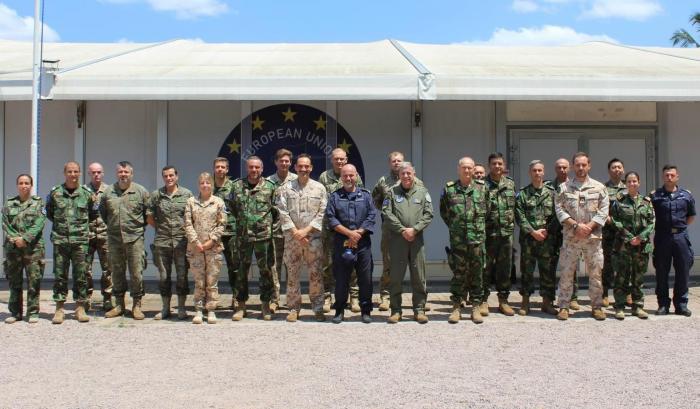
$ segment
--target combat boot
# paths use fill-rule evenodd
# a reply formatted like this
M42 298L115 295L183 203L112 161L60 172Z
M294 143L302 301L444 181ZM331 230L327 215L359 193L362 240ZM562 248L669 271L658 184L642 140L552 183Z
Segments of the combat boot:
M30 316L28 320L28 323L33 324L38 322L39 320L39 319L38 315L34 314L30 315Z
M483 323L483 318L480 312L480 308L473 307L472 309L471 318L472 322L476 324L480 324Z
M507 299L505 298L500 298L499 296L499 311L503 314L507 316L511 316L515 315L513 310L508 303Z
M387 323L391 324L395 324L401 321L401 314L398 312L394 312L396 313L392 313L390 317L387 319Z
M246 309L246 305L245 301L239 301L235 307L235 311L232 317L233 322L234 321L240 321L245 317L247 312Z
M187 318L186 308L185 307L187 295L178 295L178 318L179 320L183 320Z
M192 323L195 324L202 324L203 320L202 306L200 305L196 305L195 308L195 315L193 318Z
M296 322L298 319L299 313L295 310L291 310L288 314L286 318L286 321L289 322Z
M453 308L451 313L448 318L448 322L452 324L454 324L458 323L461 319L461 303L455 303L454 305L453 303Z
M272 314L275 314L277 310L279 307L279 303L276 301L272 301L269 303L269 307Z
M132 310L132 316L134 320L143 320L145 317L141 309L141 298L139 297L140 298L135 298L133 299Z
M207 321L210 324L216 324L217 320L217 318L214 310L210 310L209 312L208 310Z
M64 303L63 301L59 301L57 302L56 303L56 308L54 316L52 320L53 325L54 324L62 324L64 320L64 316L65 314L63 309Z
M561 308L558 313L557 315L557 319L563 321L568 320L569 316L569 309L567 308Z
M489 307L488 302L482 302L479 306L480 314L483 316L488 316L489 314Z
M102 310L105 311L109 311L114 308L111 298L111 294L107 294L109 295L104 295L103 298Z
M9 316L11 317L8 317L3 321L7 324L13 324L19 321L20 321L20 319L14 316Z
M523 295L522 298L521 308L518 310L519 315L524 316L528 315L530 310L530 306L529 295Z
M422 311L419 312L414 315L414 320L420 324L425 324L429 322L429 320L426 314Z
M162 307L161 312L160 312L153 318L156 320L166 319L169 318L170 314L170 307L171 297L169 296L161 296L162 302Z
M268 321L272 320L272 313L270 309L269 302L263 302L261 306L262 319L266 321Z
M387 295L382 294L381 296L380 294L380 303L378 307L379 311L388 311L390 307L390 303L389 296Z
M119 296L115 297L115 303L116 305L110 310L105 313L105 318L113 318L118 316L122 316L124 315L125 307L125 303L124 296Z
M581 309L580 305L577 300L572 300L571 299L569 308L574 311L577 311Z
M357 313L361 311L361 310L358 298L352 297L351 298L351 303L350 301L351 306L350 308L353 313Z
M553 301L547 297L543 297L542 307L541 309L544 313L552 315L556 315L558 314L558 310L553 306Z
M638 306L634 306L632 311L632 315L635 316L636 316L641 319L647 319L649 315L648 314L643 308Z
M323 310L322 308L323 313L329 313L331 310L331 297L329 293L327 293L324 295L324 299Z
M602 307L605 308L609 307L610 303L607 295L602 297Z
M624 311L622 308L616 308L615 311L614 317L619 320L624 320L625 316Z
M600 308L596 308L592 310L592 317L597 320L601 321L606 319L606 315L604 311Z
M84 304L80 302L76 303L75 316L76 320L82 323L87 322L90 320L89 316L85 313Z

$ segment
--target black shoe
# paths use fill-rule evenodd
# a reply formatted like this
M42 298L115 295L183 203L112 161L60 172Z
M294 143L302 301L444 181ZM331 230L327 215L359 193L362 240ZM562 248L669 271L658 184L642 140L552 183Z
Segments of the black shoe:
M675 308L675 314L678 315L682 315L688 317L689 317L693 314L692 313L687 307L679 307Z
M371 314L362 314L362 322L366 324L372 323L372 319L370 315Z
M661 306L657 309L656 314L657 315L668 315L669 311L669 308L666 306Z
M332 321L332 323L336 324L340 324L344 319L344 312L337 312L333 318Z

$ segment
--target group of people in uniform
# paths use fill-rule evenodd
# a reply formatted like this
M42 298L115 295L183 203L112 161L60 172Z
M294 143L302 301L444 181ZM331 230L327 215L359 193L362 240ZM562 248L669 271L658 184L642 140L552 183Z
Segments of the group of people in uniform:
M129 161L116 164L116 184L105 185L103 166L94 162L87 167L91 182L80 186L81 166L72 160L63 167L65 182L52 188L45 201L32 195L33 179L24 173L16 178L18 195L6 201L2 211L5 257L4 270L10 282L9 324L27 317L30 323L38 322L40 282L43 276L45 252L42 232L47 218L52 224L55 313L51 322L59 325L66 319L63 307L68 293L68 274L72 265L76 320L87 323L93 290L92 267L96 253L102 269L101 288L106 319L126 315L125 295L128 288L133 302L130 313L134 320L142 320L143 274L146 264L144 233L148 224L156 230L150 253L158 274L162 307L155 320L171 317L172 279L174 266L178 319L187 319L185 306L189 290L188 271L194 276L194 324L215 323L219 298L218 285L220 269L225 261L232 293L233 321L247 317L248 277L254 254L258 267L262 319L271 321L280 306L280 274L286 270L288 322L298 321L301 308L300 274L305 266L308 271L311 307L316 321L323 321L334 308L333 323L342 323L347 309L360 314L362 322L372 323L372 238L381 229L382 274L379 283L379 311L391 311L387 322L394 325L402 320L402 286L408 266L412 291L413 320L428 323L424 231L434 219L433 201L423 182L401 152L389 153L389 170L369 192L343 148L331 151L332 168L322 173L318 181L312 179L312 157L280 149L275 154L276 173L263 178L263 161L254 155L245 159L246 176L232 181L227 158L218 157L213 160L213 173L199 174L197 195L178 183L178 170L172 166L162 168L163 187L151 193L133 181L134 171ZM623 160L615 158L608 162L609 181L603 184L588 176L592 165L586 152L575 153L571 163L563 157L555 162L555 179L545 180L545 164L537 159L529 163L529 184L517 191L500 152L489 155L486 167L465 156L458 161L457 178L446 183L439 199L439 212L449 231L448 263L453 275L450 285L452 309L447 322L459 323L464 306L471 304L471 321L480 324L489 313L488 299L492 287L496 289L499 311L506 316L516 315L508 300L513 282L515 225L519 226L521 289L522 301L517 314L528 315L533 305L529 299L535 291L534 269L538 269L542 311L564 321L580 307L577 301L577 270L583 258L588 279L593 318L604 321L609 291L613 290L615 318L624 319L627 304L634 316L647 319L642 288L650 254L656 270L657 315L669 314L672 300L675 314L688 316L688 277L694 258L687 231L695 216L694 200L690 192L678 186L678 167L669 164L663 167L663 186L643 196L639 173L625 172ZM26 314L23 314L22 285L25 271L28 281ZM675 271L673 299L669 297L669 272L672 263ZM556 305L556 270L561 271Z

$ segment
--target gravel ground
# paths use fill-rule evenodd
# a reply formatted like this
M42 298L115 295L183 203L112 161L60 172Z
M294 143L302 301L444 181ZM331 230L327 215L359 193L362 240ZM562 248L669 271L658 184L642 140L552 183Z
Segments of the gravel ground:
M0 407L122 408L219 407L254 408L334 407L513 408L585 407L684 408L698 407L700 391L696 381L700 375L700 287L694 287L690 306L697 314L690 318L677 316L655 317L643 321L629 315L622 323L612 319L612 309L606 322L594 322L587 308L565 323L535 312L529 317L505 317L493 311L479 327L466 320L454 326L446 322L450 307L446 293L430 294L431 322L423 326L411 321L412 313L406 308L402 324L386 325L387 313L376 313L375 324L362 324L355 313L344 324L315 323L307 309L299 323L284 323L284 309L274 322L260 322L257 302L251 318L238 323L230 321L231 311L221 310L219 324L194 326L188 322L151 320L161 302L157 296L148 296L146 321L136 322L128 318L104 319L101 312L91 314L94 320L84 325L73 320L71 303L67 321L59 327L49 323L54 308L48 291L42 292L42 320L37 324L0 325L0 344L4 346L0 375ZM0 291L0 319L7 317L7 291ZM653 295L647 297L647 309L656 308Z

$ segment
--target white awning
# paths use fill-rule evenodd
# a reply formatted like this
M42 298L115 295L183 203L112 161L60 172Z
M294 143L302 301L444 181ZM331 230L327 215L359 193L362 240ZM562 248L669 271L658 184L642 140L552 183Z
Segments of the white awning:
M700 49L642 48L600 43L561 47L507 47L419 44L386 40L368 43L326 44L217 44L183 40L151 44L91 44L45 43L44 60L61 60L44 85L44 97L59 100L428 100L677 101L700 101ZM0 100L31 100L31 76L32 44L25 42L0 41Z

